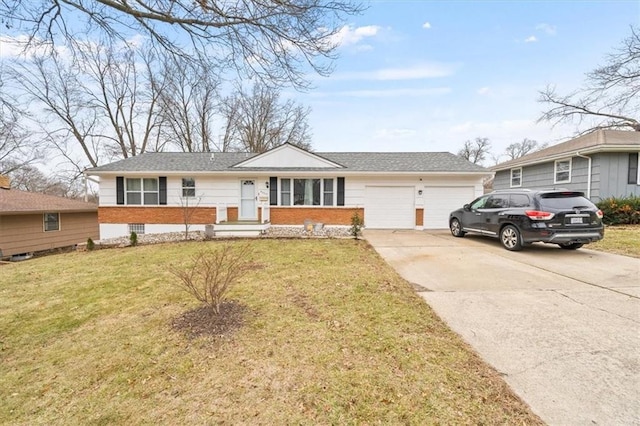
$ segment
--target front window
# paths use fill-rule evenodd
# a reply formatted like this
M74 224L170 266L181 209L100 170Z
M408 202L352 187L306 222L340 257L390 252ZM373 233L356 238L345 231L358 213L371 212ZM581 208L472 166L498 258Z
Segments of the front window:
M333 185L333 179L324 179L324 194L323 205L328 206L333 206L334 202Z
M281 205L287 206L291 205L291 179L282 179L281 182Z
M44 213L44 230L45 232L52 231L56 231L60 230L60 222L59 213Z
M571 159L567 160L559 160L555 162L555 172L554 183L558 184L559 183L569 183L571 180Z
M182 196L185 197L195 197L196 192L195 185L195 179L191 178L182 178Z
M129 205L157 205L159 197L158 184L158 179L154 178L126 178L126 203Z
M522 168L514 168L516 169L511 169L511 181L510 186L513 187L521 187L522 183L522 178L521 180L522 174Z
M294 179L294 205L320 205L320 179Z

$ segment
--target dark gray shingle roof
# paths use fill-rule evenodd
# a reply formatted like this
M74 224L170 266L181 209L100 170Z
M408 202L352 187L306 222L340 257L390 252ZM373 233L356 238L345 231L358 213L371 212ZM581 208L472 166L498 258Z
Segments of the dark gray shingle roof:
M233 166L257 155L253 153L147 153L87 170L88 174L111 172L216 172L245 170L250 171L327 171L327 168L253 168L249 167L235 168ZM344 166L341 170L355 172L487 172L486 169L448 152L423 152L403 153L381 152L334 152L332 153L311 153Z

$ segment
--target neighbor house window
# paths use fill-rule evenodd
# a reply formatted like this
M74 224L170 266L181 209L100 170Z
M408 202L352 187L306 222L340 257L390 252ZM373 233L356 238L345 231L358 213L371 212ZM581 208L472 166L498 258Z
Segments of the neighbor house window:
M44 213L44 230L45 232L50 231L56 231L60 230L60 220L59 213Z
M516 169L511 169L511 175L510 186L513 187L521 187L522 183L522 168L514 168Z
M143 224L128 224L128 232L130 235L133 231L134 232L138 235L143 235L145 232L145 225Z
M640 185L640 157L639 153L630 153L629 156L628 179L628 184L633 184Z
M158 179L154 178L126 178L126 204L131 205L158 205L159 194Z
M195 179L191 178L182 178L182 196L185 197L195 197L196 192L195 185Z
M571 180L571 159L566 160L559 160L555 161L554 183L569 183Z

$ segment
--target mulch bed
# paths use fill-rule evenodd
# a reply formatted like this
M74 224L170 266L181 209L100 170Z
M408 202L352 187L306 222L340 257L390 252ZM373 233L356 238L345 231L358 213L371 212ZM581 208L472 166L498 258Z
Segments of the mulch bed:
M209 337L216 341L227 339L236 331L243 326L247 311L247 307L235 301L224 301L220 307L220 315L215 314L209 306L203 306L193 310L188 311L176 318L172 322L172 328L187 335L190 338L205 337Z

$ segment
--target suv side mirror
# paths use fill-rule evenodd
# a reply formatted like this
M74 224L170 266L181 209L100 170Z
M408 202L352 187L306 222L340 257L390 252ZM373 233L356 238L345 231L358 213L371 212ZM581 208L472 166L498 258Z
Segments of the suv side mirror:
M463 206L463 210L465 211L469 211L471 210L470 208L470 204L466 204Z

